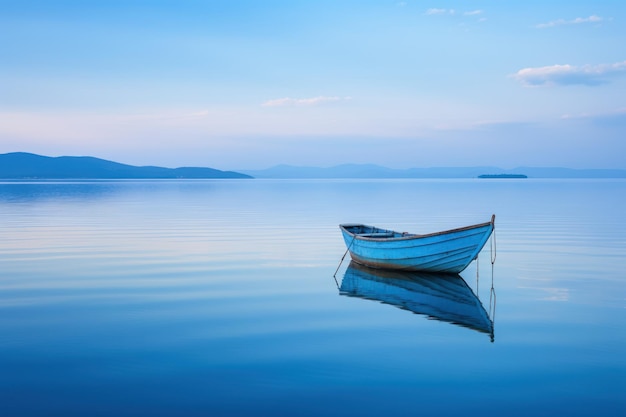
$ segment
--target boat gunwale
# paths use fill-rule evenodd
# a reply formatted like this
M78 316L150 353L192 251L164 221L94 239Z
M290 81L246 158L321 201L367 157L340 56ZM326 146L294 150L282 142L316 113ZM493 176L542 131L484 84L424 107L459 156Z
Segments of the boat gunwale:
M413 240L437 236L452 234L469 230L481 228L494 225L495 214L490 221L478 224L456 228L442 231L425 234L408 234L404 236L392 237L367 237L357 233L354 233L346 229L346 227L355 226L362 226L383 231L397 233L401 233L392 230L382 229L372 226L356 223L348 223L339 225L342 231L353 237L353 239L360 240L380 242L387 241L392 241Z

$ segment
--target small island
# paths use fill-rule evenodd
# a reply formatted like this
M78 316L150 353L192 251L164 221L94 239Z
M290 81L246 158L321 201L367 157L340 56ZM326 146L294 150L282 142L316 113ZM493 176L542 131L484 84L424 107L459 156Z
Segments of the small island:
M505 179L516 178L514 179L524 178L528 178L526 175L522 174L483 174L478 176L478 178L488 178Z

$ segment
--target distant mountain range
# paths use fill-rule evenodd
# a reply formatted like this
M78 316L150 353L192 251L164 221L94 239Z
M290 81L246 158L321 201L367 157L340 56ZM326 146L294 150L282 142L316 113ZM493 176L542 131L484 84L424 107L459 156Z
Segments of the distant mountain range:
M310 179L321 178L382 178L476 178L482 175L485 176L505 178L509 176L526 176L530 178L626 178L626 170L612 169L587 169L520 167L508 170L495 167L445 167L425 168L393 169L371 164L345 164L328 168L310 167L299 167L287 165L280 165L264 170L238 170L256 178L294 178Z
M5 179L174 179L178 178L193 179L226 178L252 178L248 175L235 172L217 170L212 168L194 167L167 168L152 166L133 166L92 157L78 157L72 156L52 157L42 156L29 153L17 152L15 153L0 154L0 178Z
M345 164L327 168L280 165L264 170L221 171L216 169L201 167L166 168L153 166L133 166L88 156L80 157L70 156L50 157L21 152L0 154L0 179L177 179L243 178L288 179L376 179L427 178L476 178L483 176L494 178L508 178L526 176L530 178L626 178L626 170L612 169L581 169L522 167L507 170L495 167L450 167L393 169L371 164Z

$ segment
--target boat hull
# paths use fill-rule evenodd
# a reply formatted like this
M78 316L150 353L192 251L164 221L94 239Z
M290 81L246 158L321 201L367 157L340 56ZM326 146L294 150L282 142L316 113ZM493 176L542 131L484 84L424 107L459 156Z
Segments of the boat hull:
M464 270L477 257L494 230L495 216L492 216L492 221L471 226L423 235L404 234L388 230L380 229L370 226L354 224L344 224L340 225L344 241L350 253L352 260L360 264L375 268L438 273L446 273L457 274Z

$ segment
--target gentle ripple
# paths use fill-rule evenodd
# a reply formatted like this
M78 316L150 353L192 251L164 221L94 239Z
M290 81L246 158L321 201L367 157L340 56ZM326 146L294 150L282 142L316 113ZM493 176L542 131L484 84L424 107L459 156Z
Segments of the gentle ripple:
M370 180L66 181L0 183L0 416L251 415L457 415L470 412L485 415L618 415L626 413L626 361L622 353L626 342L626 219L623 215L625 180ZM419 234L486 221L496 213L496 258L494 278L497 301L494 344L484 334L370 300L341 296L332 275L345 250L337 224L355 221ZM462 275L488 310L492 275L489 245ZM336 276L341 281L347 261Z

